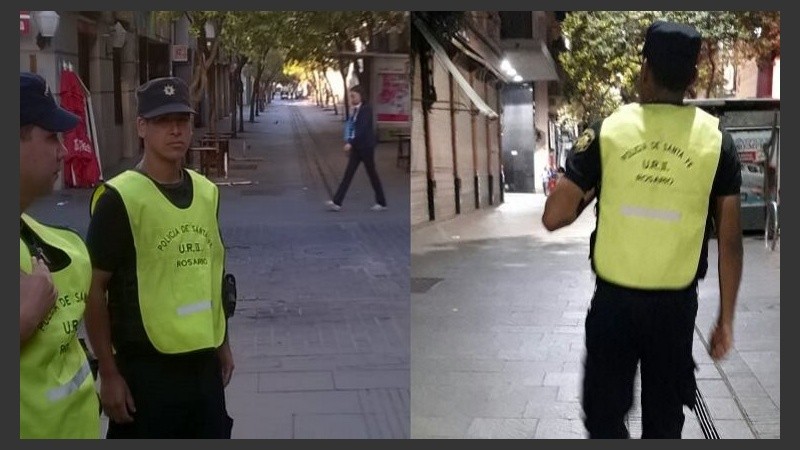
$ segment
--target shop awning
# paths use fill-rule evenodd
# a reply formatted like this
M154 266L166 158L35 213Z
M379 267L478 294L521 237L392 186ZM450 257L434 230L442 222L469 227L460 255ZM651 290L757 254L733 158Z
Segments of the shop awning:
M555 62L543 42L529 47L525 47L513 49L506 49L504 52L505 57L511 65L521 77L524 82L558 80Z
M478 110L481 113L491 118L500 117L481 97L473 88L450 59L442 46L432 35L423 21L415 17L415 25L434 51L434 55L445 68L452 74L453 78Z

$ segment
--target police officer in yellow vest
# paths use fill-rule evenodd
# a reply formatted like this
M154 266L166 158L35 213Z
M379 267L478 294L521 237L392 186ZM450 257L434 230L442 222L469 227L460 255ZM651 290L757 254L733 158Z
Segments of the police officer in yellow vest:
M741 175L737 153L730 135L720 131L719 120L695 107L683 105L683 95L696 79L701 36L693 27L658 20L648 28L642 53L643 59L638 88L640 103L627 104L608 117L586 129L576 143L567 164L565 176L547 200L542 220L546 228L551 231L571 224L593 197L597 197L597 225L591 239L590 256L597 284L585 324L587 349L582 397L585 425L591 438L629 438L624 419L631 406L637 365L641 363L642 414L642 438L680 438L684 421L683 405L694 407L696 386L692 345L697 306L698 282L707 271L707 240L714 225L719 249L720 310L717 323L712 331L710 354L715 360L723 357L732 346L734 309L741 276L742 258L739 194Z
M65 151L59 133L71 130L79 123L79 117L57 106L44 78L30 73L20 73L20 275L20 438L100 438L99 405L88 360L77 336L78 326L82 319L92 275L89 254L80 236L71 230L45 225L23 213L34 201L50 193L62 166Z
M123 172L98 188L93 195L87 242L92 259L94 275L87 311L87 331L99 363L102 405L110 420L107 438L230 438L232 422L226 411L224 391L234 367L227 336L222 300L223 267L225 254L218 223L219 194L217 186L203 176L181 166L191 141L193 113L187 85L182 79L170 77L151 80L137 89L138 111L137 130L144 143L144 155L135 169Z

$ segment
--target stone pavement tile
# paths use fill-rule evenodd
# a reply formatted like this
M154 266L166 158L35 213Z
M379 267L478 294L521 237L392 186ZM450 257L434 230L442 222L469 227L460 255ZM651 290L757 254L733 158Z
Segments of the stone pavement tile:
M572 361L563 363L562 372L568 373L572 372L573 373L579 373L582 380L584 365L582 362L577 362Z
M699 389L704 398L733 398L732 394L723 380L711 379L698 379L697 384Z
M555 400L536 400L534 401L529 401L523 415L524 418L554 419L581 419L582 415L582 408L580 402L566 402Z
M752 368L753 372L763 384L773 381L779 383L780 379L780 352L775 350L763 351L749 351L745 352L740 350L739 353L743 360ZM778 344L773 347L779 347L779 342Z
M329 414L348 413L361 413L361 409L357 391L314 391L312 392L283 392L263 393L258 395L261 404L270 409L295 413Z
M780 399L781 401L780 392L780 382L775 382L773 383L765 383L763 386L774 403L780 408Z
M296 414L294 422L294 438L299 439L366 439L370 437L367 429L364 414Z
M522 333L539 334L543 335L553 330L551 326L535 325L493 325L488 328L488 331L498 333Z
M266 372L258 374L258 388L259 392L274 392L307 391L334 390L334 386L332 374L328 371L321 371L319 372Z
M558 342L543 345L539 343L524 343L520 346L516 348L502 348L497 351L497 358L513 361L559 361L563 362L569 359L565 356L570 350L570 343L566 341L562 342Z
M721 439L754 439L754 436L747 424L744 420L731 420L723 419L717 420L715 417L714 421L714 425Z
M733 376L738 374L751 375L752 371L745 361L741 358L735 350L730 352L726 359L721 361L719 364L723 372L729 376Z
M780 410L772 401L769 397L749 397L747 398L739 398L739 401L746 413L747 417L752 421L763 421L780 420Z
M464 416L452 415L444 417L429 417L415 414L411 421L411 439L441 438L464 438L467 434L472 419Z
M378 388L408 388L410 381L410 374L408 370L337 370L333 374L336 389L355 389Z
M534 439L582 439L586 438L585 428L581 420L575 419L540 419L536 429Z
M780 421L778 417L778 420L766 421L756 421L753 423L759 438L762 439L780 439Z
M558 391L557 400L563 402L577 402L581 401L582 391L582 386L578 384L571 384L569 385L565 385L559 386Z
M740 398L767 397L767 394L757 378L751 374L733 374L728 376L728 381L736 394L736 396Z
M538 423L538 419L519 419L489 418L477 418L472 421L467 432L467 438L478 439L531 439L535 436L536 428Z
M411 410L414 417L422 416L433 417L447 417L452 414L460 414L468 416L477 408L478 403L485 403L488 398L488 390L482 387L469 386L435 385L412 385L411 392Z
M714 364L705 364L697 363L698 369L695 373L696 380L707 379L722 379L722 376L719 371Z
M366 389L358 391L362 410L365 414L367 426L371 436L404 439L410 436L410 401L408 389Z
M742 414L734 400L730 398L706 398L705 401L709 409L711 417L715 422L718 420L743 420Z
M293 418L291 414L264 416L260 414L243 414L234 417L234 424L232 430L232 439L290 439L294 437L293 422Z
M640 439L642 434L642 425L640 417L628 417L625 422L629 435L631 439Z
M540 343L544 344L543 338L546 336L542 333L517 333L497 332L493 338L493 343L499 348L514 347L518 347L526 343Z
M503 370L504 372L521 373L526 373L543 371L548 373L561 371L565 363L558 361L505 361Z
M499 385L510 385L537 386L541 385L544 377L544 370L533 370L522 373L506 372L449 371L438 371L434 365L429 365L430 369L426 370L416 369L412 370L412 385L451 385L484 386L488 388ZM415 364L415 369L418 365L419 364Z
M565 325L554 327L552 329L554 333L561 333L582 336L585 330L583 327L583 321L579 320L574 320L571 318L565 320L568 320L574 322L570 325ZM579 339L582 341L584 339Z
M474 417L489 417L522 418L529 404L533 402L550 402L555 401L559 388L554 386L534 386L504 385L493 387L489 393L487 405L485 409L492 412L491 414L477 415ZM497 411L508 411L504 414Z
M239 372L238 362L229 384L226 388L225 391L227 395L236 394L243 394L247 395L258 392L258 373Z
M477 359L490 359L497 356L499 350L492 342L493 334L481 331L473 332L452 332L438 331L430 334L431 340L426 343L425 347L418 350L418 347L414 347L414 354L420 356L438 358L438 357L449 358L464 358L471 356Z
M412 375L418 368L423 371L428 370L432 371L453 372L498 372L503 371L507 363L501 360L495 359L474 359L466 357L449 357L435 358L429 357L423 358L419 357L417 352L413 352L414 364L412 368Z
M687 408L684 408L685 419L684 426L682 432L681 439L705 439L702 429L699 423L697 418L692 411Z

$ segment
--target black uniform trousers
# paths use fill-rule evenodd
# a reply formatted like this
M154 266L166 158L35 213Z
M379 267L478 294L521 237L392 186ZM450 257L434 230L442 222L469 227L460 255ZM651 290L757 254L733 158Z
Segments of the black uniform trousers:
M628 289L598 280L585 325L587 351L583 384L583 397L584 423L591 438L629 438L629 433L625 423L625 417L632 405L634 384L637 365L641 362L641 380L642 438L680 438L684 422L683 405L694 407L696 383L694 373L696 366L692 357L692 341L697 308L697 283L682 291L644 291Z
M201 438L206 439L231 438L232 420L227 414L219 359L214 349L185 354L171 355L159 354L117 355L116 359L118 367L130 390L136 407L136 412L132 414L134 421L126 424L117 424L110 420L107 438Z
M375 166L374 149L364 150L358 150L353 147L350 151L348 163L344 176L334 196L333 201L335 204L341 206L359 164L363 162L373 189L375 193L376 203L382 206L386 206L386 201L381 183Z

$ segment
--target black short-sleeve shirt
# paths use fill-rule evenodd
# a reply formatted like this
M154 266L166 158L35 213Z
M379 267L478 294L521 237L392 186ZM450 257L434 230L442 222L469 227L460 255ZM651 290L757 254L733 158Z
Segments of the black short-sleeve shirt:
M717 197L733 195L739 195L741 186L741 166L736 148L732 138L728 132L723 131L720 157L713 182L709 202L709 212L696 279L701 279L705 277L708 266L707 257L708 253L707 244L712 229L714 201ZM598 199L601 194L602 186L600 186L601 172L600 134L603 121L601 120L591 125L595 137L584 151L572 151L567 160L565 177L572 181L585 192L595 187ZM593 248L594 240L594 232L591 240Z
M108 305L113 345L118 352L129 354L149 354L158 352L150 342L144 329L138 302L138 282L136 266L136 254L130 221L122 199L119 193L109 186L97 202L88 227L86 242L94 268L112 273L108 288ZM167 199L179 208L185 208L191 205L193 194L193 184L190 175L184 171L183 178L179 183L166 185L153 181Z

